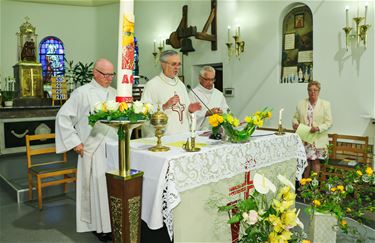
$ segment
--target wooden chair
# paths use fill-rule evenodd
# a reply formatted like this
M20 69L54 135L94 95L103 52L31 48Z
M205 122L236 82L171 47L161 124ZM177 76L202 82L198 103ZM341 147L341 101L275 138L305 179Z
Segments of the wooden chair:
M56 151L55 144L48 144L48 147L38 148L33 148L31 145L31 141L38 140L55 139L55 134L41 134L39 135L26 135L26 148L27 158L28 172L29 194L29 200L32 200L33 176L37 177L36 178L36 187L38 194L38 205L39 209L42 209L42 188L55 185L64 184L64 191L66 194L67 188L67 183L76 182L76 163L67 163L67 154L64 152L62 161L41 162L36 162L37 159L36 156L41 155L56 155ZM42 181L47 178L49 180Z
M329 158L328 162L322 166L322 179L326 180L327 176L332 175L340 176L339 170L354 170L357 165L369 165L368 156L368 137L347 135L333 134L331 135L332 141L332 145L331 149L332 151Z

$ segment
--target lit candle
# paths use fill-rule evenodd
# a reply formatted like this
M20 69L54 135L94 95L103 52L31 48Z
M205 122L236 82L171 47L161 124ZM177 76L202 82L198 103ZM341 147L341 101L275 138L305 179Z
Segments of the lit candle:
M237 36L240 37L240 27L241 26L237 25Z
M153 43L153 50L155 54L156 51L156 40L154 40Z
M368 3L366 3L365 8L365 12L364 23L366 26L367 18L367 13L368 7Z
M231 28L229 25L228 27L228 43L230 43L231 32Z
M192 113L191 116L191 137L195 137L196 123L196 117L194 113Z
M347 5L345 9L346 13L346 27L349 27L349 18L348 14L349 8Z
M279 119L278 124L281 125L282 125L282 115L284 108L281 108L279 112Z

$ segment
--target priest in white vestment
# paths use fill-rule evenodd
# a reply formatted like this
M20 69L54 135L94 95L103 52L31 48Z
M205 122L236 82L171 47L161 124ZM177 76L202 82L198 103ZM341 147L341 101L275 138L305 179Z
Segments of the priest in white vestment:
M88 120L89 112L94 110L94 106L99 102L110 100L115 100L116 90L110 86L114 75L114 67L112 63L105 59L100 59L96 61L93 72L93 80L89 83L77 88L59 111L56 118L56 145L57 153L61 153L73 149L78 155L76 201L76 210L77 232L86 232L91 231L104 234L111 232L110 218L108 201L105 172L114 168L108 168L106 156L106 144L111 143L117 143L117 137L116 130L102 124L98 123L93 127L89 126Z
M190 130L190 118L189 114L201 109L201 106L199 102L191 103L185 86L177 76L181 65L180 57L176 51L168 50L161 53L160 60L162 71L159 75L147 82L143 91L141 100L145 103L150 103L154 105L154 107L159 107L168 117L168 122L165 129L165 135L169 135L187 132ZM142 126L143 137L151 137L155 136L155 131L149 122Z
M199 79L199 84L193 89L194 93L190 90L189 95L191 102L205 102L201 106L202 108L195 112L197 121L197 130L209 130L210 126L208 122L208 117L213 114L221 114L229 109L229 107L222 92L215 88L214 89L215 75L215 69L210 66L205 66L200 70ZM208 111L207 107L210 109Z

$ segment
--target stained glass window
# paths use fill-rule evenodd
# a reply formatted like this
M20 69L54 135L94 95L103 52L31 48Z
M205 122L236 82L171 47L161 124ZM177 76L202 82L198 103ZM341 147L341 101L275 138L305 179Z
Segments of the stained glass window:
M65 71L64 60L64 47L63 42L58 38L53 36L49 36L45 38L40 42L39 50L39 54L40 62L42 65L42 73L44 81L46 82L50 81L51 76L59 76L64 75Z

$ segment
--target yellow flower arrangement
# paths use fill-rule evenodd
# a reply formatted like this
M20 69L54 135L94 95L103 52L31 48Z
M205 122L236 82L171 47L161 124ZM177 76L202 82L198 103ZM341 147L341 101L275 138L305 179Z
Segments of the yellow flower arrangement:
M244 120L245 126L242 130L239 129L240 123L239 119L235 118L232 114L226 113L221 115L217 114L214 114L209 117L209 123L212 127L212 133L215 135L219 133L220 127L224 128L226 134L232 142L244 142L248 140L251 135L257 127L262 127L264 123L264 119L270 119L272 116L271 109L266 107L262 111L258 111L250 116L246 116Z
M283 185L276 194L276 189L272 182L260 174L255 174L253 180L255 189L247 199L241 200L235 205L225 206L219 207L219 212L231 212L235 207L238 212L230 216L228 223L232 224L236 223L240 223L242 232L237 243L260 243L266 242L270 243L291 242L300 242L308 236L303 231L303 224L298 218L298 213L294 207L296 195L291 189L295 187L290 181L283 176L279 175L277 177ZM269 193L275 193L275 197L268 203L266 195ZM293 228L298 225L302 229L299 231Z

